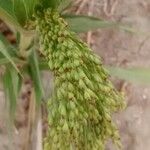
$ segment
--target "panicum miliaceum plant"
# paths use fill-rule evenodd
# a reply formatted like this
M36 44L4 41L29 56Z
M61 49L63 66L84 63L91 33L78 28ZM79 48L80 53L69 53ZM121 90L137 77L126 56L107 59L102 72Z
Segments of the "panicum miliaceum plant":
M34 90L32 90L31 99L35 96L37 106L41 106L41 102L44 96L43 91L40 73L42 66L46 61L46 70L52 71L54 76L54 88L52 96L48 102L47 106L48 112L48 120L49 128L46 136L44 140L44 150L104 150L107 140L110 139L121 149L119 133L116 126L112 120L112 113L124 108L125 104L123 100L123 96L118 92L115 89L109 80L109 76L107 72L100 61L99 57L93 53L91 49L83 42L79 38L72 30L88 31L93 22L94 26L91 28L95 30L95 26L100 27L116 25L115 23L105 21L92 17L67 15L63 13L64 7L69 6L68 4L69 0L0 0L0 18L4 20L16 36L16 44L10 44L0 32L0 66L4 66L3 85L6 97L9 101L10 110L10 114L14 114L14 112L18 97L24 78L28 77L31 79ZM40 48L40 52L39 54L38 40L39 38ZM87 22L84 29L83 22ZM40 107L36 107L38 112Z
M41 9L37 10L35 15L36 21L36 30L38 34L40 41L40 50L44 55L47 60L50 69L54 75L54 92L51 98L48 103L48 109L49 113L48 118L49 127L47 135L44 141L44 150L104 150L106 141L111 138L116 145L120 148L121 147L119 134L117 129L111 118L112 113L125 107L125 105L121 94L116 91L108 79L108 73L103 67L100 61L98 56L94 54L91 50L85 43L81 41L77 35L69 30L66 22L62 18L57 11L50 8L46 9Z

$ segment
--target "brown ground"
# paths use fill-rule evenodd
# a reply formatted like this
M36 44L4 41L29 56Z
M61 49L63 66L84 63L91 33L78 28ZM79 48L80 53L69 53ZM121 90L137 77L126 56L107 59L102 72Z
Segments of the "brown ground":
M122 89L125 93L128 106L126 110L122 112L116 114L114 117L119 127L124 150L150 150L150 116L149 118L150 110L150 87L126 82L113 79L114 83L117 85L118 89ZM119 31L114 29L102 29L97 32L93 32L92 35L88 34L88 42L91 42L91 45L96 52L102 57L104 64L115 66L128 67L150 67L150 39L148 34L144 34L140 35L135 34L127 33L123 31ZM104 19L118 21L122 23L126 23L130 24L137 29L146 33L150 31L149 27L150 21L150 1L148 0L95 0L91 0L86 3L82 3L84 7L79 8L75 10L78 13L86 13L91 12L89 14L93 13L93 15ZM8 150L9 146L11 142L13 143L10 148L10 150L22 150L25 140L26 125L26 121L27 97L21 98L22 100L18 102L17 125L17 129L13 129L13 139L10 134L10 136L8 136L7 122L5 109L3 104L4 104L3 92L0 91L0 150ZM114 150L115 148L109 144L106 150ZM28 85L23 88L23 93L27 93ZM90 11L89 9L89 5L90 3Z

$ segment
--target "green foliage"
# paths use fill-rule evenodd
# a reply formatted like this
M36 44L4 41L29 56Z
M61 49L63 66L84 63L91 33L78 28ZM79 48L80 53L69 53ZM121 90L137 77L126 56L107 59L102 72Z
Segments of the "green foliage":
M28 13L27 15L27 10L23 0L13 0L13 7L14 13L18 21L21 25L25 25L26 21L28 16L27 17Z
M18 30L22 30L20 24L19 26L19 22L18 22L13 9L13 4L12 0L0 0L0 18L5 21L5 22L11 29L15 31L16 29Z
M38 58L38 57L35 50L32 49L31 55L29 57L29 71L31 78L33 82L34 87L36 96L37 104L40 105L41 101L44 96L44 93L41 80L40 73Z
M20 77L18 73L12 66L8 65L7 64L7 68L4 75L3 76L3 81L5 94L7 101L8 99L8 104L10 112L9 111L10 115L11 116L14 118L14 113L16 108L16 104L18 97L19 92L21 87L21 81Z
M59 4L58 9L59 10L57 11L62 12L69 7L70 7L73 1L74 0L64 0Z
M66 19L69 25L70 29L71 30L78 33L85 32L86 32L90 30L95 30L99 28L105 28L120 27L118 26L120 25L115 22L111 22L96 18L92 17L85 16L75 15L64 15L63 17Z
M13 5L11 0L7 0L3 1L5 0L0 0L0 7L1 13L2 11L5 12L9 17L10 15L13 19L14 15L13 10Z
M33 16L34 11L35 7L39 2L39 0L23 0L26 11L26 12L28 19L32 18Z
M54 0L56 1L52 0L40 0L40 2L43 7L44 8L53 7L51 8L56 8L58 6L58 2L59 4L61 0Z
M130 82L141 84L145 84L149 85L150 83L150 69L142 68L130 68L130 69L128 68L124 69L126 68L112 67L108 67L109 70L111 74L112 75L121 79L126 80Z
M41 5L44 7L42 8L51 8L56 9L62 4L63 6L63 3L67 3L65 2L69 0L39 0Z
M22 26L26 25L27 21L33 17L34 10L36 5L38 4L39 0L12 0L13 2L13 10L16 17L18 21Z
M0 42L0 52L12 65L19 73L19 70L13 60L11 56L8 51L14 50L12 49L6 45L8 43L4 42L4 38L3 40L2 36L0 36L1 41Z

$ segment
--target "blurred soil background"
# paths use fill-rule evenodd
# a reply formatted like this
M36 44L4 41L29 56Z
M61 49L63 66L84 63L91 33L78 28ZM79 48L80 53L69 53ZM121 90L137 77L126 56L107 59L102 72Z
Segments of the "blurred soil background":
M122 67L126 68L139 67L150 68L150 38L149 34L134 34L128 33L118 29L99 29L99 30L85 34L81 35L81 36L93 49L96 53L100 55L105 65ZM127 107L124 111L114 114L114 119L118 125L120 132L123 145L123 150L150 150L150 86L140 85L134 83L130 83L125 81L114 78L112 80L116 86L117 90L124 91L127 103ZM77 14L81 14L95 16L106 20L115 21L121 23L130 24L134 28L145 33L150 33L150 0L82 0L76 0L74 6L68 10ZM28 118L30 99L31 89L30 80L27 80L24 84L18 103L16 116L15 123L13 130L11 134L9 134L9 125L7 117L6 108L5 109L6 104L2 90L0 86L0 150L24 150L25 146L28 126ZM12 34L1 20L0 25L0 30L12 43L15 42L14 36ZM115 150L115 149L110 142L105 150ZM42 78L46 80L50 80L46 78L50 75L44 74ZM43 124L45 128L45 121L44 119Z

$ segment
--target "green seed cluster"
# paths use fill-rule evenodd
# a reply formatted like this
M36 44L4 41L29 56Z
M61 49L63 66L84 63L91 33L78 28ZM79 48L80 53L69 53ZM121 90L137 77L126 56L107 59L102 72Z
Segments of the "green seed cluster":
M54 92L52 97L48 104L49 115L48 116L49 128L44 144L44 150L104 150L105 143L107 139L111 138L115 144L117 144L120 148L120 139L118 131L115 125L112 120L111 116L113 112L118 110L124 108L125 105L121 94L116 91L108 79L108 75L107 71L103 68L101 63L99 57L92 52L90 48L79 39L75 34L68 30L67 24L59 15L55 10L48 9L41 12L37 12L36 18L37 24L37 30L40 37L40 41L41 51L47 59L49 67L53 71L55 80L54 83Z

